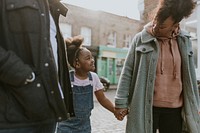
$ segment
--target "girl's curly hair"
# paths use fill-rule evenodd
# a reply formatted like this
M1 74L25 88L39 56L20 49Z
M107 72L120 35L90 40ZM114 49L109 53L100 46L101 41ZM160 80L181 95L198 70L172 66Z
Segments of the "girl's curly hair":
M171 16L172 18L175 22L176 23L180 22L183 18L185 18L189 17L192 13L192 12L196 5L196 4L197 3L192 0L160 0L159 6L157 8L157 12L154 18L154 22L155 21L159 24L163 23L167 18Z
M74 67L74 62L79 56L81 50L83 49L82 44L84 40L84 39L81 35L77 35L79 36L75 36L70 38L65 39L65 42L67 47L67 51L68 61L71 67Z

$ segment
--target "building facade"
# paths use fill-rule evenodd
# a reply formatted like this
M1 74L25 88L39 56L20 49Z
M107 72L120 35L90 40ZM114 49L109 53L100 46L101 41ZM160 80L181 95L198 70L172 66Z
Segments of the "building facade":
M113 14L101 11L96 11L90 10L80 7L67 4L66 5L69 10L66 17L60 17L60 27L64 37L70 37L81 34L84 38L84 46L88 48L92 53L95 59L96 64L96 71L99 76L103 76L108 78L112 84L117 84L119 76L121 72L122 67L131 42L135 34L140 30L141 30L142 24L140 21L128 18L129 17L120 16Z

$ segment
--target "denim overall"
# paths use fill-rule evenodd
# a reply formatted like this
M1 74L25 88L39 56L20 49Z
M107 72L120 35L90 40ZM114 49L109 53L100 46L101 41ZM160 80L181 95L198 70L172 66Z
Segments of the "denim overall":
M89 80L91 83L91 84L84 86L80 86L74 85L74 71L70 71L70 76L72 87L73 95L74 109L75 113L75 117L73 117L65 121L58 123L57 133L91 133L91 129L90 118L91 112L94 106L93 101L93 90L92 81L92 77L90 71L88 74Z

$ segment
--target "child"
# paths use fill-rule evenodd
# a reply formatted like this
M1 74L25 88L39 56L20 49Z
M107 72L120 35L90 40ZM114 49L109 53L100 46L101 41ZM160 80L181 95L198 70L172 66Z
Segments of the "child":
M86 48L81 46L83 41L83 37L79 35L72 38L68 38L66 41L68 54L68 58L70 66L74 68L74 70L70 71L70 76L73 93L74 107L75 113L75 117L71 118L68 120L58 123L57 129L57 133L91 133L90 117L92 109L93 109L93 92L101 105L113 113L114 111L114 106L109 99L106 98L103 92L103 86L99 79L98 75L97 74L93 72L91 72L95 70L94 59L90 51Z

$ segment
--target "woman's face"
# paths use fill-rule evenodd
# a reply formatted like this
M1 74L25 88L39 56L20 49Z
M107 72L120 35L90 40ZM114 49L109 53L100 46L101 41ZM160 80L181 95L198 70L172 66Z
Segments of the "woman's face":
M168 17L163 23L159 24L155 23L153 29L154 29L154 33L158 36L171 37L173 33L175 30L176 29L179 27L179 23L174 23L174 19L173 21L172 17Z

